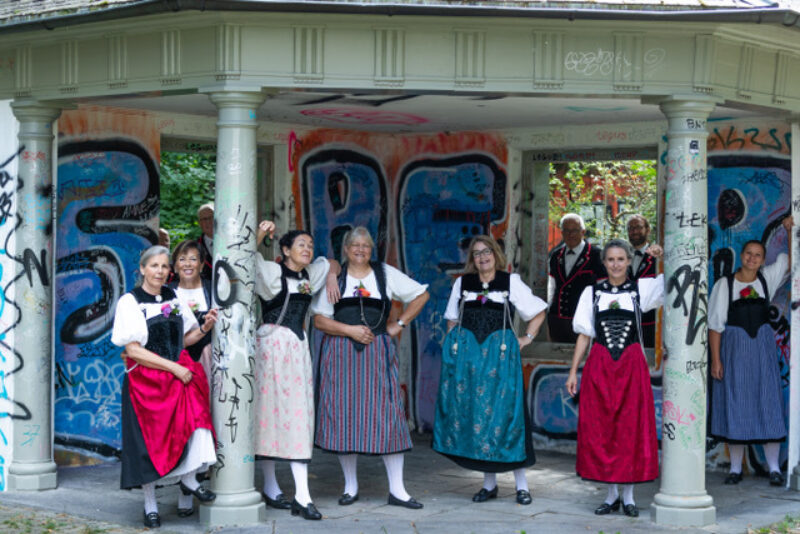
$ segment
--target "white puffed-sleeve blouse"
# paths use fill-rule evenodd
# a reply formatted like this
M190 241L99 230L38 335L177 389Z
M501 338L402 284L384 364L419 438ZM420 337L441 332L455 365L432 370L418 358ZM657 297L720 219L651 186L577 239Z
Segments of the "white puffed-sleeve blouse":
M593 299L593 285L585 287L579 300L573 320L573 329L575 333L595 338ZM638 280L640 310L646 312L661 306L664 299L664 280L663 273L654 278L642 278ZM601 292L598 304L598 311L604 311L610 308L610 304L615 301L619 304L619 309L634 311L632 294L626 290L617 293Z
M523 321L527 322L547 308L547 303L534 295L529 287L523 282L518 274L513 273L510 275L508 300L515 308L516 312ZM444 318L449 321L459 321L459 300L461 296L461 278L459 277L454 283L445 313ZM491 300L498 303L502 303L504 298L501 291L490 291L487 296ZM479 293L473 292L466 292L465 301L477 300Z
M714 285L709 302L707 322L708 328L720 333L724 331L728 314L728 281L722 276ZM781 252L773 263L760 269L769 289L770 297L773 297L788 271L788 255ZM757 291L759 295L764 296L766 292L758 278L752 282L740 282L734 278L733 285L733 302L741 298L740 292L750 285Z
M386 282L387 297L391 300L398 300L404 303L410 302L427 290L428 285L419 283L396 268L387 264L383 264ZM370 293L370 298L382 298L379 290L374 272L370 272L365 278L359 279L348 274L345 284L345 291L342 297L351 297L360 284ZM328 299L326 290L316 295L311 307L312 314L317 314L331 318L334 313L334 308Z

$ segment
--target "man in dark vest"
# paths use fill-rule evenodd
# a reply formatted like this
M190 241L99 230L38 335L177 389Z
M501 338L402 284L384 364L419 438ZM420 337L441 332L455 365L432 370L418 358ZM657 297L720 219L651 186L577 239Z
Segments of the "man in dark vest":
M572 320L581 294L584 288L607 276L606 272L601 260L601 250L584 240L585 225L581 215L569 213L562 217L560 222L563 244L552 252L549 259L548 296L548 323L550 340L556 342L575 343L577 336L572 329Z
M202 234L196 239L200 246L203 259L203 264L201 272L201 278L211 280L212 278L213 252L214 218L214 203L206 203L199 207L197 212L198 222Z
M651 245L649 241L650 225L648 220L640 214L635 214L628 219L627 226L628 240L632 246L634 253L631 263L628 269L628 278L635 281L641 278L657 277L657 259L648 253L648 249ZM651 348L655 346L656 309L642 314L642 324L643 346Z

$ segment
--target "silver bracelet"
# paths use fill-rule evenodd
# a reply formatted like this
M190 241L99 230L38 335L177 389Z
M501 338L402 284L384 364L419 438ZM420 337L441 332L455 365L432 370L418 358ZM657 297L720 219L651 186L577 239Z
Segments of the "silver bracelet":
M398 318L397 320L397 324L402 328L405 328L407 325L403 320Z

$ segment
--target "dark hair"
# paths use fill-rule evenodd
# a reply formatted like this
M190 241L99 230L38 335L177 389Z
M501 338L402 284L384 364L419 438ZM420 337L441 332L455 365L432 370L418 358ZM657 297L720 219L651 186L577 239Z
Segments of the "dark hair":
M607 251L611 248L621 248L626 253L627 259L631 259L633 255L631 246L626 240L615 238L608 241L603 248L601 256L603 262L605 260Z
M279 242L279 246L282 254L284 248L291 249L293 245L296 238L302 235L307 235L313 239L313 237L308 231L302 230L290 230L280 238Z
M205 258L204 257L203 251L198 241L194 240L184 240L177 245L174 250L172 256L172 260L173 266L177 264L178 258L188 250L190 249L194 249L198 251L199 261L202 264Z
M741 249L740 253L742 253L743 254L748 245L752 244L756 244L760 246L762 250L763 255L766 257L766 248L763 242L762 241L753 239L754 240L749 240L745 242Z

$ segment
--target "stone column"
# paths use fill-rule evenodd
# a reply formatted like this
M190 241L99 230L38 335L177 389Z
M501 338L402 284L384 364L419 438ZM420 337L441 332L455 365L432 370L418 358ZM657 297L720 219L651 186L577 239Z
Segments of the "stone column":
M8 469L8 490L37 490L52 489L57 486L56 465L53 460L52 421L52 318L53 212L53 123L60 114L60 109L29 101L15 101L12 105L13 112L20 124L19 134L18 183L16 203L15 251L8 251L16 263L14 298L18 310L18 321L14 330L14 354L15 362L13 374L15 413L13 427L13 444L12 461Z
M715 105L711 101L673 99L661 103L661 109L668 119L668 152L666 170L666 193L664 250L665 301L664 306L664 339L667 355L663 368L663 405L661 485L652 505L652 518L655 523L682 526L701 526L715 523L715 509L712 498L705 490L706 391L708 366L707 337L708 266L706 120Z
M212 413L217 439L219 464L213 474L211 486L218 496L213 503L200 509L200 519L212 526L252 524L264 520L266 508L254 486L254 412L255 304L254 281L257 225L256 214L256 111L265 98L260 92L211 92L210 99L218 108L218 131L215 200L214 267L214 299L220 312L214 333L212 375Z
M788 456L789 478L789 486L795 490L800 490L800 428L800 343L792 343L790 347L790 385L789 408L789 452ZM791 123L791 185L792 213L795 223L789 245L792 249L792 258L800 258L800 242L797 227L800 222L800 117L794 116ZM791 310L790 315L791 331L800 332L800 313L796 310L800 301L800 262L794 260L791 269Z

